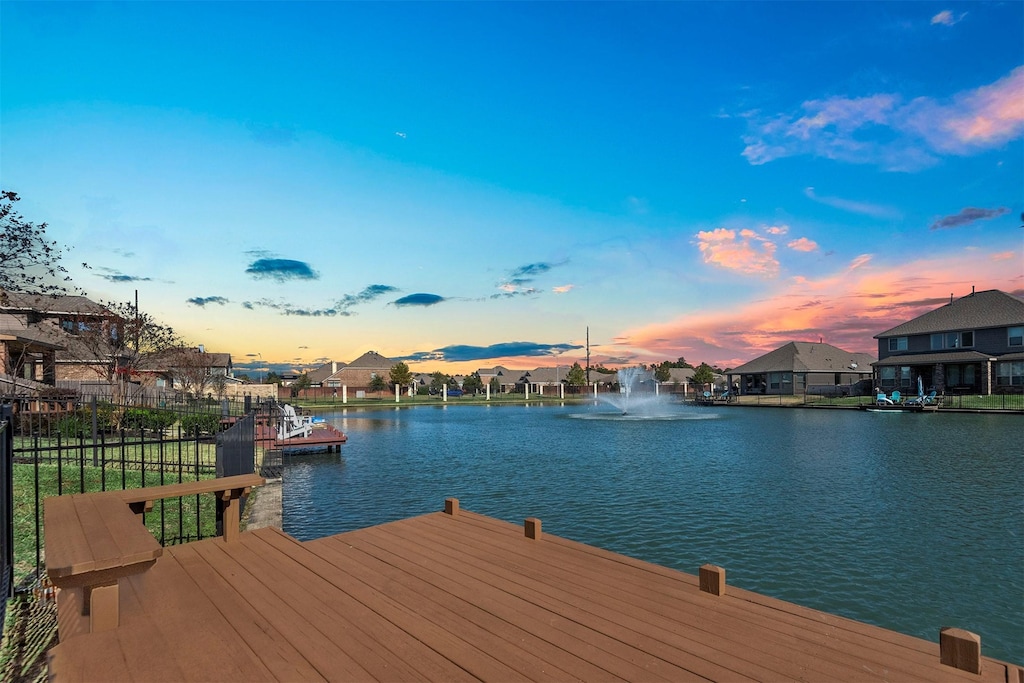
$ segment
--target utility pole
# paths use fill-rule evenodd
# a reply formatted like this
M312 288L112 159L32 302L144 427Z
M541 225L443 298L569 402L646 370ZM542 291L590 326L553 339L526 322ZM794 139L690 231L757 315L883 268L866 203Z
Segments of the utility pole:
M587 384L590 385L590 356L589 333L589 325L586 328L586 372Z

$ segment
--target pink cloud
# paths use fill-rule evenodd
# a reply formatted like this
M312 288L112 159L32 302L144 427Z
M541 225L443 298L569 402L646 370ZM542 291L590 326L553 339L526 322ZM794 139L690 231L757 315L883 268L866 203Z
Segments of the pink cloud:
M742 229L737 236L736 231L724 228L718 228L711 231L702 231L697 234L698 246L706 263L730 270L772 278L778 274L779 264L774 255L777 246L750 229Z
M788 243L787 246L796 251L807 252L811 252L818 249L818 244L812 240L805 237L801 237Z
M800 277L779 281L769 296L728 307L694 311L673 320L624 331L624 345L634 350L637 357L647 363L684 356L692 362L705 362L734 367L791 341L824 341L851 352L877 353L876 334L948 302L951 293L957 297L969 294L973 285L979 290L995 288L1018 293L1024 288L1024 275L1019 267L1019 254L975 250L895 265L875 264L871 256L863 254L831 274L815 279ZM972 274L957 277L950 273Z
M771 226L766 228L765 231L767 234L774 235L783 235L788 233L789 228L786 224L781 226Z
M851 163L877 164L889 170L913 171L933 165L941 154L964 155L999 146L1024 134L1024 65L994 83L956 94L945 103L930 97L918 97L906 103L899 94L878 94L861 97L835 97L804 102L797 113L777 115L761 121L756 113L746 115L751 131L743 138L746 146L741 154L754 166L789 156L810 155Z
M571 283L566 285L558 286L553 287L553 293L566 293L570 291L575 287Z

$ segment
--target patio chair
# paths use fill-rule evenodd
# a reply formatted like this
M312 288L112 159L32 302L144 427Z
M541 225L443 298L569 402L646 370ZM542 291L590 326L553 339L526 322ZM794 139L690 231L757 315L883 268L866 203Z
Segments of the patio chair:
M927 395L919 396L908 401L907 404L933 405L937 402L936 397L937 391L933 390Z
M883 392L879 392L876 396L876 405L880 405L891 404L894 402L888 398Z
M891 394L891 402L895 404L902 403L903 401L902 396L900 391L894 390Z

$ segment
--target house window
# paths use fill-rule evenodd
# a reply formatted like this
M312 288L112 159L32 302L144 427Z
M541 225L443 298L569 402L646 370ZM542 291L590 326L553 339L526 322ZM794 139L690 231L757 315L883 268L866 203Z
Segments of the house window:
M1024 361L1017 361L1013 362L1005 361L996 364L996 386L1006 387L1013 386L1019 387L1024 385Z
M896 337L892 338L889 338L889 351L902 351L907 350L907 337Z
M973 331L960 332L939 333L930 335L930 346L932 350L938 350L974 347L973 335Z
M884 366L879 369L879 377L880 385L882 389L890 390L895 387L896 368L893 366Z
M911 368L908 366L902 366L899 368L900 374L900 386L903 388L909 388L911 385Z
M946 367L946 384L951 387L962 386L974 386L976 382L976 372L975 365L950 365Z
M1024 327L1012 327L1008 329L1008 346L1024 346Z

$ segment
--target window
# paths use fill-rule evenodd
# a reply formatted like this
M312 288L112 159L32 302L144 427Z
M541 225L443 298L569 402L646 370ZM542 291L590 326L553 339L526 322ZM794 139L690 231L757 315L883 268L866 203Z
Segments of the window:
M960 332L939 333L930 335L930 349L935 350L952 349L974 347L973 335L973 331L966 331Z
M1008 346L1024 346L1024 326L1019 327L1014 327L1008 328Z
M1024 386L1024 361L1017 361L1013 362L1005 361L996 363L996 386L1005 387L1014 386L1019 387Z
M907 350L907 337L896 337L892 338L889 338L889 351L900 351Z
M881 389L890 390L895 386L896 368L892 366L884 366L879 369L879 378Z
M903 388L907 388L911 386L911 368L908 366L902 366L899 368L900 374L900 386Z

